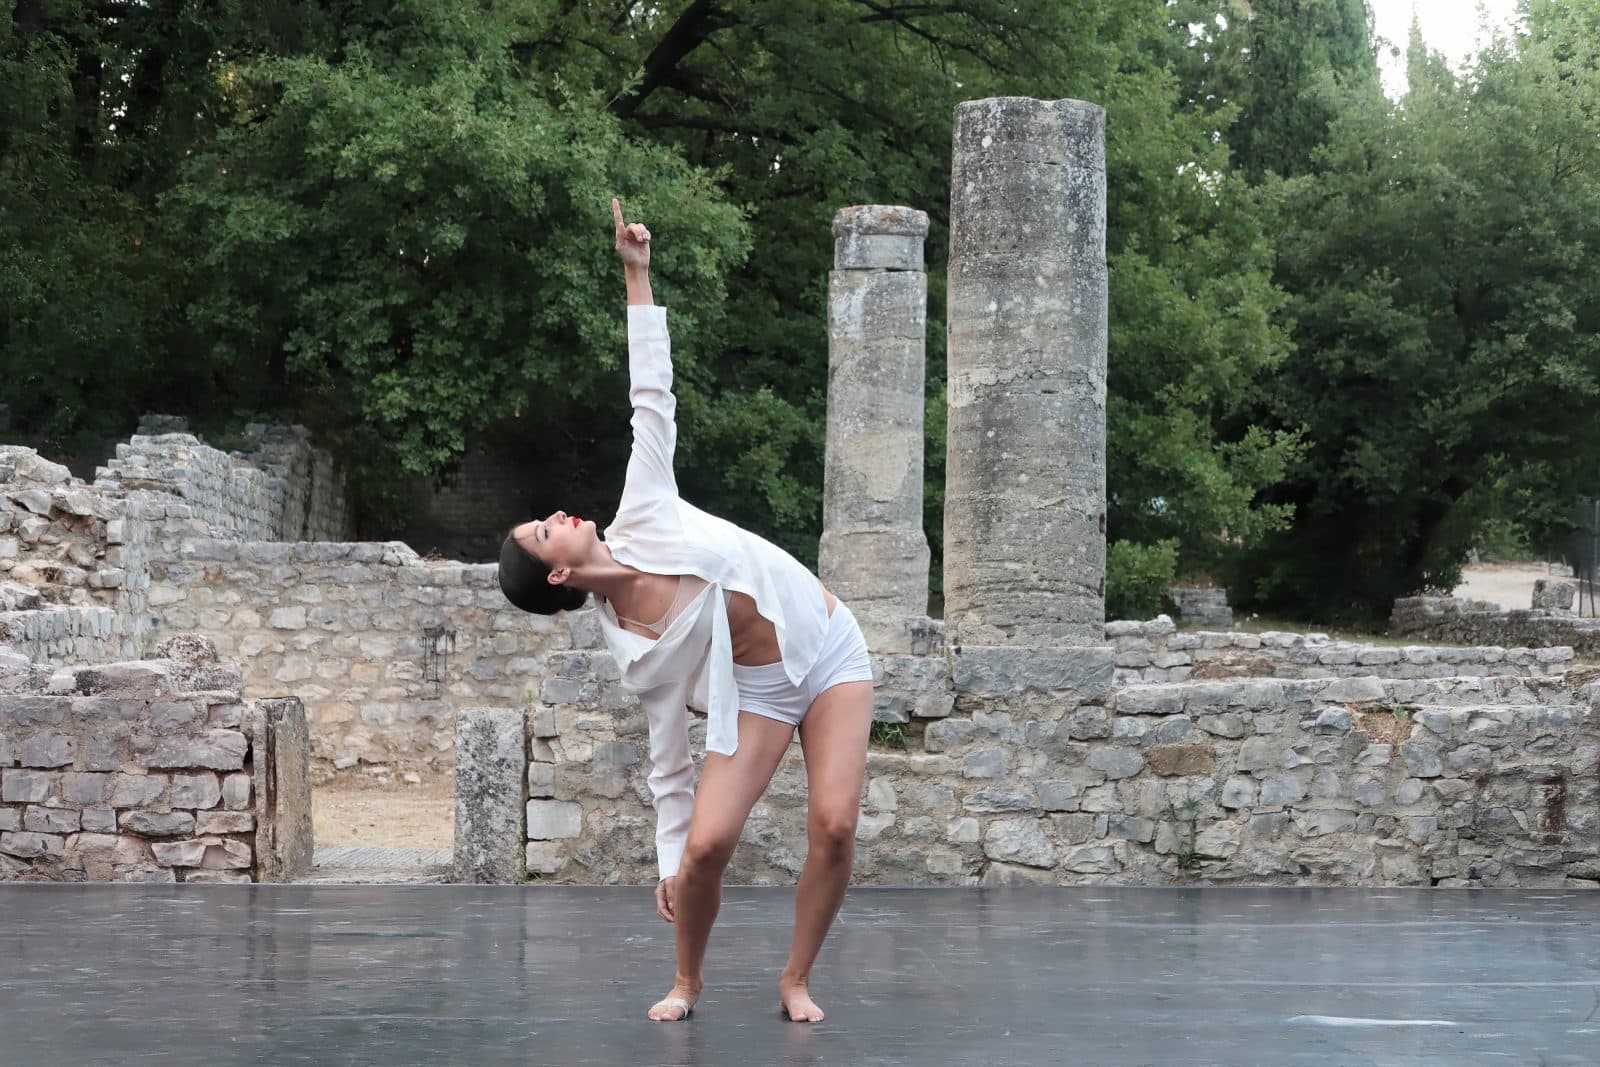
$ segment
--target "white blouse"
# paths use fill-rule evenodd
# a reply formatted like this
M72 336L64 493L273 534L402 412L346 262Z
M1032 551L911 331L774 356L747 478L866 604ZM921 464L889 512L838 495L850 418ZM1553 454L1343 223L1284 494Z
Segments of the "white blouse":
M731 756L737 749L738 700L726 603L728 591L750 595L760 615L773 623L786 675L798 686L815 663L827 632L828 614L820 582L806 567L772 543L679 499L673 465L676 435L670 344L664 307L628 306L630 392L633 444L618 514L605 531L605 541L615 561L655 575L693 575L708 583L656 640L624 629L607 601L598 604L602 636L618 664L624 684L637 692L648 716L652 769L648 779L658 816L656 840L660 878L676 875L687 836L693 803L694 771L689 749L687 704L708 712L707 751Z

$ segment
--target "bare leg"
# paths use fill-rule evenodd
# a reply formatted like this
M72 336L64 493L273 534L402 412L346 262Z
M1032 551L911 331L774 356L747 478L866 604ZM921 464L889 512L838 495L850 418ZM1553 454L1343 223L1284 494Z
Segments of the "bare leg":
M811 705L799 728L808 776L808 852L797 889L795 922L790 954L779 983L780 1000L788 1017L796 1021L822 1021L823 1013L808 994L811 970L830 927L842 903L850 877L873 706L872 682L843 683L824 691Z
M703 962L712 927L721 904L722 879L751 808L767 787L792 738L794 729L783 722L741 711L738 726L739 744L733 757L708 752L696 794L686 847L677 877L675 907L677 974L670 998L679 998L693 1005L703 986ZM680 1008L659 1004L648 1013L657 1021L674 1021L684 1016Z

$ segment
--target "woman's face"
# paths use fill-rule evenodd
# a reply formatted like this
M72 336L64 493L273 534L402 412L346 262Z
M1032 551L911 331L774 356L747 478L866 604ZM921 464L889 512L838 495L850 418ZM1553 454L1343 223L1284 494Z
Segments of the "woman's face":
M571 568L590 560L597 537L597 530L594 522L567 515L564 511L556 511L547 517L522 524L513 531L514 539L553 571L563 568Z

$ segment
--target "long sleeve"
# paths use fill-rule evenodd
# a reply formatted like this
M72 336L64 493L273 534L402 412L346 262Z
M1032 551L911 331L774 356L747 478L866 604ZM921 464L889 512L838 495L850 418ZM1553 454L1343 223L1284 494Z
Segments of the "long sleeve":
M690 753L685 684L673 683L658 686L639 695L648 719L652 768L647 780L657 813L656 844L660 879L677 874L686 843L694 803L694 767Z
M628 307L629 363L633 442L617 519L641 517L659 509L660 503L676 499L677 491L674 469L676 400L672 392L673 372L665 309L657 306L632 305Z

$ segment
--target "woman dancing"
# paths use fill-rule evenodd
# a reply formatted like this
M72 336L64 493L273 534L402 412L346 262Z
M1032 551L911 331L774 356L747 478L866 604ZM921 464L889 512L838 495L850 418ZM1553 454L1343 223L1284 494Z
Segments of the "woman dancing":
M506 597L520 609L543 614L576 609L594 594L605 641L648 715L652 769L648 779L657 812L658 914L676 927L677 974L669 994L648 1010L651 1020L687 1019L703 989L703 961L720 902L723 876L752 806L765 790L798 729L808 782L808 854L799 880L790 954L777 983L781 1010L792 1021L820 1021L824 1015L809 993L812 968L849 883L873 703L871 667L864 639L851 613L790 555L761 538L680 500L674 475L675 403L665 308L655 307L649 279L650 233L641 223L625 224L619 202L612 200L616 248L624 267L627 293L633 444L618 512L601 541L594 523L560 511L515 527L502 545L498 576ZM705 760L697 792L688 742L686 704L708 712Z

